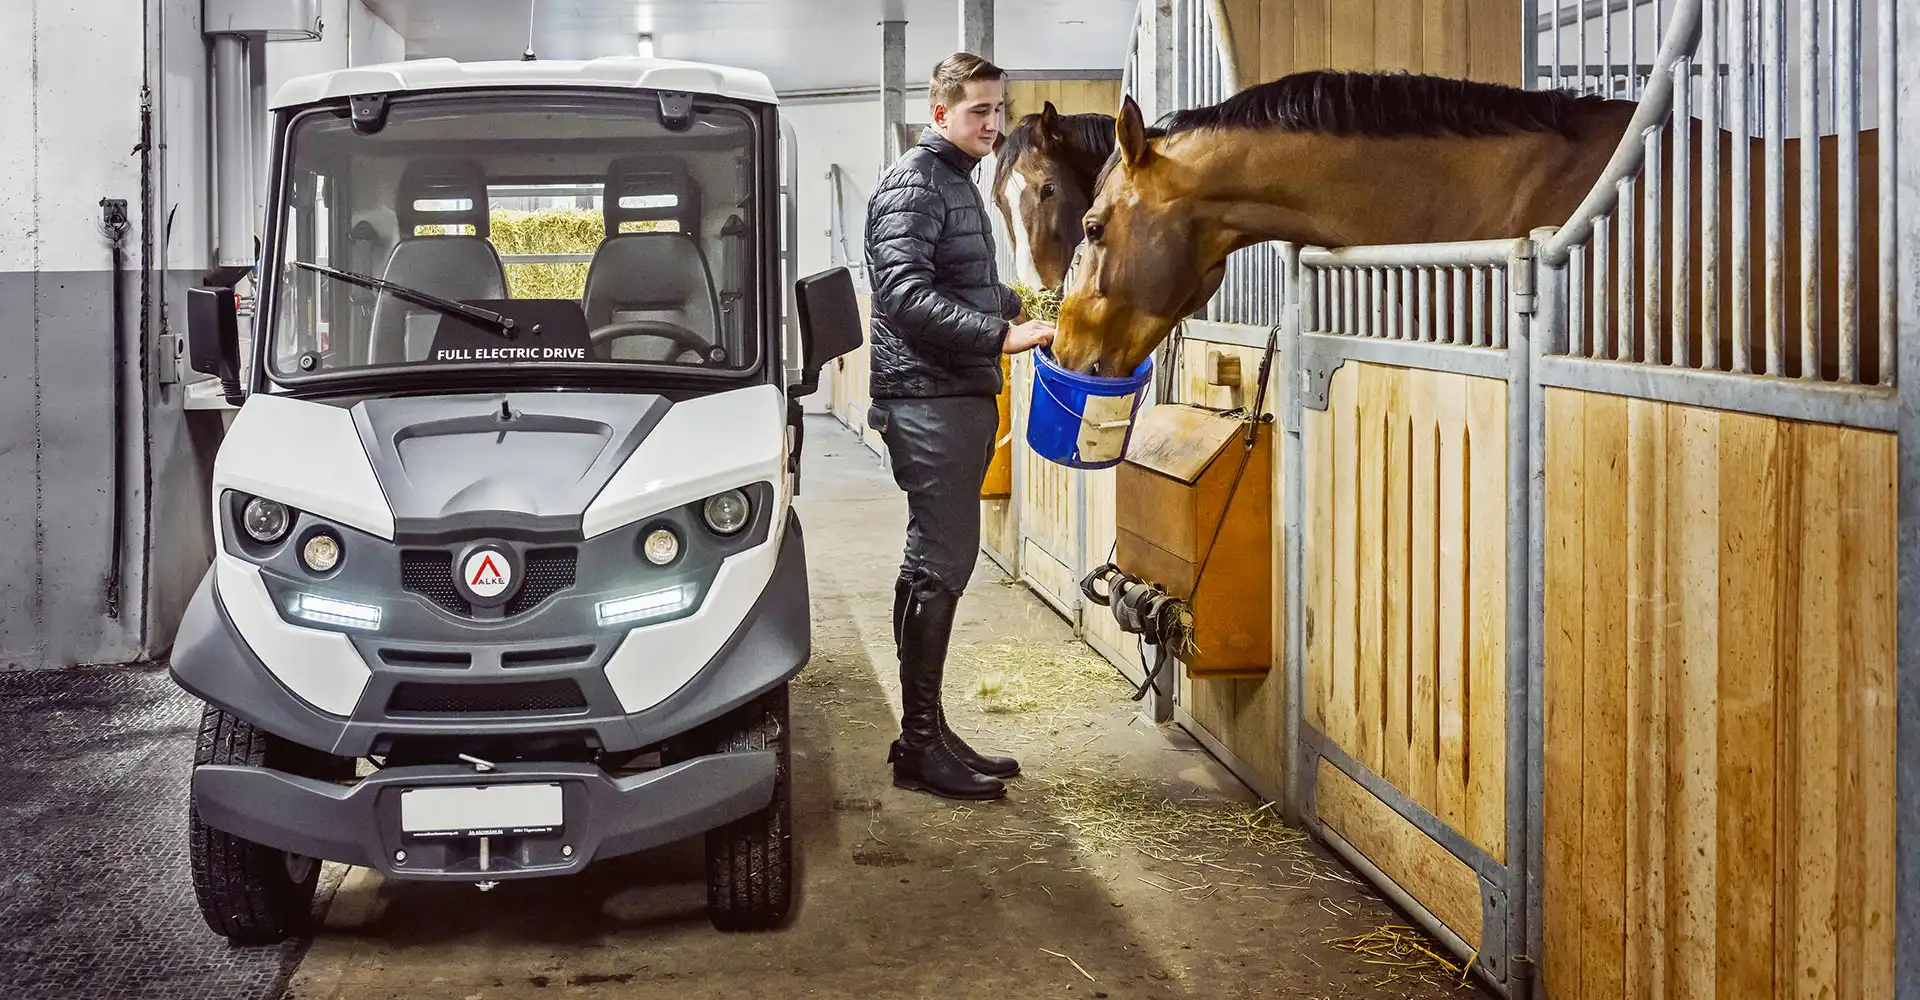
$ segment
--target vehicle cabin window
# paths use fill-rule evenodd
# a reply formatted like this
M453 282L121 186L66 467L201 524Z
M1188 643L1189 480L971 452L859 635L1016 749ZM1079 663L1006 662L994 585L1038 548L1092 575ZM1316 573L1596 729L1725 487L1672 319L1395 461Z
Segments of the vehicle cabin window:
M544 327L555 326L553 306L574 311L584 351L560 359L656 366L722 374L750 369L760 361L760 310L750 248L758 142L752 117L721 102L699 108L691 128L675 131L661 124L652 97L458 96L398 99L380 131L359 134L341 114L303 114L292 127L278 261L269 358L274 376L292 378L355 369L463 363L504 351L446 350L444 312L354 278L362 276L509 315L515 303L539 303Z

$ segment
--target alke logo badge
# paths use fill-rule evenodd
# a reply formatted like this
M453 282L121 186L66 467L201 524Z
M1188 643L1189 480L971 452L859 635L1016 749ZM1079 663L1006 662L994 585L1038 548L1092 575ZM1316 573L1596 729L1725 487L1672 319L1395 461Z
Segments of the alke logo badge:
M505 592L511 584L511 564L504 553L496 549L484 548L472 553L465 562L462 579L468 589L477 597L484 599L496 597Z

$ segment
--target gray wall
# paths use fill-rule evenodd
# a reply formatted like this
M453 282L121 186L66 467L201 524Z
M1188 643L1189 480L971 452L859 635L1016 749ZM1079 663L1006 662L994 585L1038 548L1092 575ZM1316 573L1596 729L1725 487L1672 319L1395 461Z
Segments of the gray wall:
M140 654L141 533L131 529L125 535L121 615L108 618L104 596L114 505L112 482L114 370L107 246L98 229L101 197L126 198L136 226L142 225L139 142L144 40L141 0L79 4L40 0L0 0L0 92L9 95L0 108L0 208L0 668L134 659ZM138 232L130 236L127 344L137 343L140 256ZM141 510L141 448L128 448L127 510ZM122 431L138 435L144 422L135 404Z
M127 662L165 655L183 610L211 560L208 497L212 459L229 411L188 409L178 364L166 347L185 334L185 293L208 263L210 219L206 62L199 0L0 0L0 141L0 670ZM354 62L390 57L400 49L396 35L355 0L323 0L327 40L270 46L288 64L277 77L346 65L349 34L359 46ZM98 230L102 197L126 199L134 227L125 247L123 364L115 377L108 245ZM119 614L109 616L106 592L115 517L113 398L122 393L125 466L118 478L122 534Z

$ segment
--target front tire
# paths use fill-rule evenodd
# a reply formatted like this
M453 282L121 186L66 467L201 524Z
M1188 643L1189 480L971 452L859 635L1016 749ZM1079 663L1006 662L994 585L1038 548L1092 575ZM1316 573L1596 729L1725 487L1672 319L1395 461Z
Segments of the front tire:
M197 901L209 928L238 945L269 945L312 930L312 906L321 866L319 859L306 858L240 838L206 825L190 805L189 818L191 877ZM281 739L211 706L205 708L195 754L195 764L238 765L296 770L316 753Z
M709 920L721 931L750 931L776 928L787 916L791 907L793 880L789 706L788 688L785 684L716 722L714 752L773 750L776 756L776 781L771 803L757 812L706 834L706 854Z

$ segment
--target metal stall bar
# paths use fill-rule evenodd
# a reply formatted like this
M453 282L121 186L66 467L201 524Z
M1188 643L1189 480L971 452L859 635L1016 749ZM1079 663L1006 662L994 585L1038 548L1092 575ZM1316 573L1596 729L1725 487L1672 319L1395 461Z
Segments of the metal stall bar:
M1800 11L1800 29L1799 128L1801 145L1799 198L1801 327L1800 378L1812 380L1820 378L1820 226L1811 222L1820 218L1819 159L1817 145L1819 135L1818 94L1819 66L1819 3L1814 0L1798 0ZM1853 0L1837 0L1842 6Z
M1556 267L1566 261L1570 247L1588 242L1595 222L1613 208L1618 197L1617 181L1638 174L1645 151L1638 137L1667 117L1672 101L1672 67L1676 61L1694 49L1700 32L1700 0L1679 0L1654 62L1650 83L1642 95L1622 139L1601 176L1568 221L1538 250L1541 258Z

